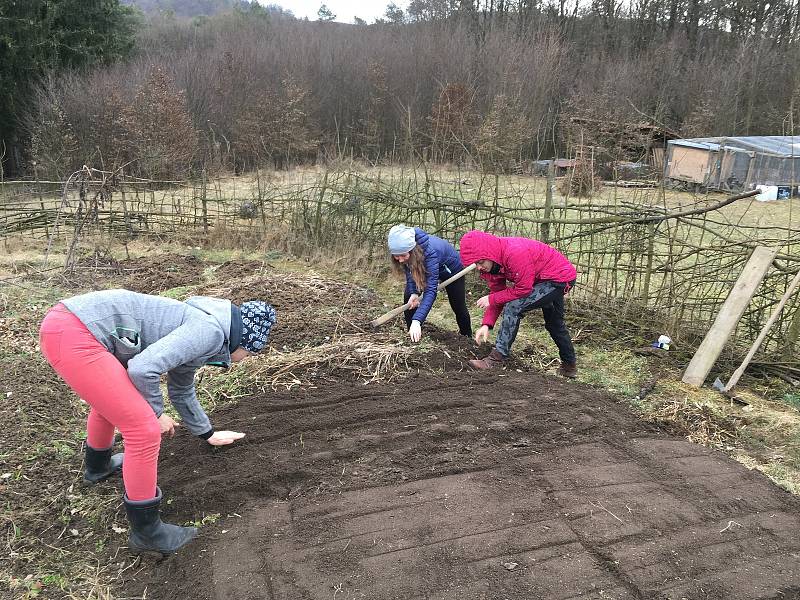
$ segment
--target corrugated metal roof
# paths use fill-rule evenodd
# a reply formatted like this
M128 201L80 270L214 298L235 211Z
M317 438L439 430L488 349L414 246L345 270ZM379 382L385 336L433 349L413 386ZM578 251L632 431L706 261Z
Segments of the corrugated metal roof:
M771 154L786 157L800 157L800 136L744 136L742 137L730 137L696 138L670 141L669 143L679 145L711 150L717 150L721 147L733 147L755 152Z
M670 145L695 148L704 150L717 151L719 150L719 144L705 140L710 140L713 138L696 138L694 139L688 139L672 140L667 143Z

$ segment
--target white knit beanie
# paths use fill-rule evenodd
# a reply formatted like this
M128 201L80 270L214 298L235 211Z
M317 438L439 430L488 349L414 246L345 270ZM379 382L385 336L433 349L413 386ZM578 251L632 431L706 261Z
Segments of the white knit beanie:
M404 254L410 251L416 246L415 233L415 228L400 224L392 227L389 232L388 237L388 246L391 254L394 255Z

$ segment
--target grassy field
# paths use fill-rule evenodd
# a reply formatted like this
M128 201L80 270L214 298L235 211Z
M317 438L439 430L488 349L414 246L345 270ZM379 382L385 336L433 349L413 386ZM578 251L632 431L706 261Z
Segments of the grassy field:
M319 167L299 167L289 171L266 171L194 181L190 186L172 186L156 191L150 186L127 186L128 199L135 199L135 191L139 190L141 203L153 202L160 206L170 207L180 202L184 205L197 197L204 188L209 201L236 202L287 191L296 194L301 191L317 189L325 175L335 178L372 180L389 185L413 181L421 187L427 182L426 192L432 196L470 201L488 201L496 194L501 204L507 206L512 203L524 208L541 208L545 204L547 181L544 177L509 175L493 176L470 171L440 167L424 170L405 167L361 167L351 164L336 172ZM712 204L727 197L719 192L697 194L662 188L628 188L605 185L589 198L566 196L559 191L557 183L554 193L554 206L562 211L566 208L583 209L614 207L621 210L627 207L646 206L663 207L676 210L705 203ZM798 198L785 201L761 202L751 199L739 201L722 210L725 221L748 227L787 229L794 227L798 218ZM30 208L57 205L61 200L61 188L55 185L37 186L32 182L0 182L0 207L15 204Z
M135 203L132 187L127 190L123 207L121 190L113 190L107 201L97 202L98 220L79 223L68 220L79 208L77 187L69 192L70 204L62 209L60 235L67 241L80 223L82 251L102 252L120 242L153 237L204 246L252 247L256 245L311 257L332 253L363 267L383 253L383 238L390 225L401 222L418 225L454 241L469 228L542 238L547 180L540 177L483 174L447 168L365 167L347 163L339 169L304 168L285 172L262 172L193 182L191 186L140 190ZM619 304L623 313L637 315L643 306L652 311L653 327L679 341L696 344L697 332L707 329L755 243L779 247L779 267L772 270L737 333L737 343L748 344L755 336L792 273L800 237L794 224L798 200L764 203L745 198L712 212L653 223L631 222L636 218L714 207L726 198L721 194L698 195L663 189L642 189L605 186L590 198L565 197L555 190L548 238L578 266L580 284L573 293L582 300ZM45 243L44 236L52 232L60 197L29 193L24 203L33 216L42 204L49 208L48 222L32 217L40 228L20 236L21 245L8 235L2 241L7 252ZM775 352L786 337L797 306L792 302L767 340L764 348ZM9 199L13 186L0 187L0 202ZM609 223L608 219L623 219L625 223Z

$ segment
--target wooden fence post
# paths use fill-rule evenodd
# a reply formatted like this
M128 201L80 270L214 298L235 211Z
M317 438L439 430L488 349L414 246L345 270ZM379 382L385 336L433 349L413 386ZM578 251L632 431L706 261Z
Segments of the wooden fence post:
M738 322L767 272L777 253L777 248L758 246L753 252L733 288L721 308L713 324L692 359L683 376L682 381L688 384L700 387L719 356L724 346L735 329Z
M779 316L785 305L800 283L800 271L798 271L770 317L764 326L739 367L734 373L726 385L724 391L729 391L735 387L747 367L765 339L770 329Z
M41 209L42 213L44 217L45 229L45 234L49 237L49 226L47 218L47 212L45 208L41 186L41 185L38 173L39 173L38 165L34 163L33 167L37 191ZM33 230L32 233L33 236Z
M202 208L203 228L204 234L208 234L208 227L209 223L208 219L207 200L207 188L206 171L204 168L202 171L202 197L201 195Z
M552 214L553 198L553 190L555 183L555 157L549 162L548 166L545 201L543 217L546 221L540 224L540 237L542 242L549 243L550 231L550 224L547 220L551 218Z

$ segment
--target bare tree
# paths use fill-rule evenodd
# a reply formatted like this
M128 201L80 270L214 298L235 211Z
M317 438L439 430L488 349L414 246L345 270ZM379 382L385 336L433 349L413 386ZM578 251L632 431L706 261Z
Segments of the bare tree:
M531 136L531 128L521 104L521 99L519 93L512 95L504 93L499 93L493 98L491 108L481 124L476 137L476 148L482 167L488 171L506 172L514 165L514 161L520 154L523 146Z
M478 116L473 105L475 92L462 82L444 85L436 102L433 106L429 118L432 155L434 159L442 161L463 162L469 155L469 149L473 146L478 124Z

